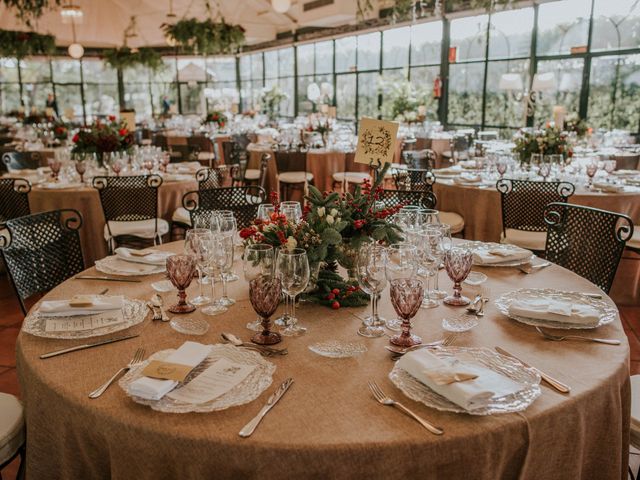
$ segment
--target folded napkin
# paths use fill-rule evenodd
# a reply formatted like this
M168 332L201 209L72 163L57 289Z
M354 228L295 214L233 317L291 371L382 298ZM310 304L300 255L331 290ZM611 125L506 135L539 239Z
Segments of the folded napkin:
M615 184L604 182L594 182L593 184L594 188L595 188L604 192L615 193L619 193L624 191L624 187L623 185Z
M157 271L161 265L145 264L122 259L117 256L111 257L106 257L112 259L104 265L107 269L117 273L124 273L141 275L148 274L151 272Z
M450 167L439 169L437 169L433 171L436 176L440 175L441 176L451 176L460 174L461 170L461 167L457 166L452 166L454 167Z
M599 313L593 306L582 304L574 304L568 301L549 299L524 299L514 301L509 307L509 314L532 319L534 319L575 324L587 326L594 326L598 324L600 317Z
M470 184L481 183L483 178L479 175L473 175L463 174L459 176L454 178L454 182L457 183L466 184Z
M115 250L117 258L129 262L151 265L162 266L166 265L166 259L174 254L170 252L166 252L155 250L144 250L137 254L136 251L125 247L120 247ZM142 256L140 253L148 252L150 254Z
M178 385L178 382L173 380L163 380L150 378L145 376L138 379L131 383L128 388L128 392L132 395L151 400L159 400ZM195 367L201 363L210 354L211 346L189 341L186 341L183 345L170 355L163 361L173 363Z
M532 256L532 251L518 247L503 247L498 246L488 249L480 248L473 250L473 260L476 265L490 265L527 259Z
M464 363L454 358L442 358L438 357L426 349L421 349L406 354L397 362L397 366L405 371L432 390L459 406L469 411L485 407L489 404L492 398L501 397L518 392L523 386L507 377L487 368L474 363ZM454 380L458 378L467 378L460 381Z
M44 189L58 190L65 189L80 188L84 185L78 182L74 183L56 182L47 182L45 183L41 183L39 186Z
M459 161L458 164L459 165L464 169L476 169L477 167L477 162L474 160L469 160L467 161Z
M89 296L75 297L74 299L47 301L42 301L38 310L41 315L53 317L83 315L88 315L111 310L123 309L123 296L112 296L90 295ZM79 306L71 306L75 304Z

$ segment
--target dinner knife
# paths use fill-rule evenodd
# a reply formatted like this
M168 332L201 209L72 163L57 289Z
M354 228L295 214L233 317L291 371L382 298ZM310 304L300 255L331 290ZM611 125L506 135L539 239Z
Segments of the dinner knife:
M570 393L571 388L567 385L559 381L543 372L537 368L532 366L528 364L501 348L496 346L495 350L499 353L517 360L521 363L526 367L530 368L540 375L541 379L557 390L562 393Z
M82 275L78 275L74 277L74 279L91 280L113 281L118 282L140 283L142 281L138 279L122 278L116 278L104 276Z
M117 342L137 337L140 335L138 334L134 334L126 336L113 338L93 343L80 345L68 348L47 353L40 355L40 359L45 359L64 354L76 351L90 348L98 346Z
M293 378L287 378L268 399L266 403L257 415L240 430L239 435L244 438L249 437L255 430L261 421L262 419L287 391L293 382Z

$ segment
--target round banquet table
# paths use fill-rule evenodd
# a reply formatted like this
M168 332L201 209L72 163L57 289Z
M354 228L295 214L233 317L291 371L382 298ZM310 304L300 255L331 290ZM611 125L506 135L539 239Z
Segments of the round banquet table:
M105 220L98 192L94 187L87 187L63 189L46 189L34 185L29 195L30 208L32 213L69 208L78 210L82 216L83 223L80 232L80 237L85 265L92 266L96 260L103 258L108 254L107 244L104 238L104 232ZM163 181L158 191L158 216L170 222L175 209L182 206L182 197L186 192L199 189L195 176L193 180L173 181Z
M85 342L81 340L50 340L21 333L17 342L17 369L26 406L28 478L65 478L162 479L185 478L369 478L392 479L420 478L475 479L621 479L627 476L630 410L629 347L619 319L586 335L623 339L621 347L578 342L548 342L531 328L500 315L491 301L477 328L456 338L455 346L501 347L573 387L568 396L542 385L542 395L524 412L483 417L437 411L404 397L386 377L394 364L385 348L387 338L363 339L355 333L367 308L333 310L309 304L301 305L298 316L309 331L302 336L283 340L290 354L269 359L277 366L272 384L255 402L212 413L164 414L133 402L116 384L96 401L86 395L126 364L138 347L145 347L147 356L159 350L178 347L186 340L217 344L223 330L248 338L245 324L256 316L249 304L247 284L242 280L230 284L230 295L239 301L226 314L207 318L212 328L202 337L180 335L163 322L146 321L130 330L137 338L43 360L37 357L46 352ZM485 292L492 300L515 287L543 287L596 292L594 285L559 267L553 266L531 275L524 275L516 269L482 269L489 277ZM149 284L162 276L156 275L131 283L67 281L48 294L47 299L63 299L79 293L95 293L108 286L111 293L146 299L153 293ZM397 410L377 404L367 389L367 380L375 380L385 392L445 430L444 436L434 436ZM313 342L338 339L365 343L369 350L356 358L330 359L313 354L307 347ZM258 412L277 385L290 376L296 381L249 439L239 438L238 431ZM414 321L416 331L425 341L442 338L441 317L454 313L452 306L428 310L421 309ZM386 290L381 300L381 313L388 317L393 314ZM182 243L172 243L161 248L181 251ZM441 286L450 289L452 284L440 273ZM164 294L167 303L175 294Z

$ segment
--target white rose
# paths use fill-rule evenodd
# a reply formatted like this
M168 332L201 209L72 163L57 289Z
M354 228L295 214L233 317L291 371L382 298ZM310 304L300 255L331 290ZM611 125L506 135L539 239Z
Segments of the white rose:
M327 223L330 225L334 224L334 217L332 215L328 215L326 218Z
M319 217L323 217L324 216L326 212L325 207L318 207L317 210L317 214Z
M335 218L337 216L339 212L335 208L331 210L330 215Z
M340 223L341 221L341 217L337 217L335 220L335 223Z
M297 247L297 241L294 237L290 236L288 238L287 237L286 248L291 251Z

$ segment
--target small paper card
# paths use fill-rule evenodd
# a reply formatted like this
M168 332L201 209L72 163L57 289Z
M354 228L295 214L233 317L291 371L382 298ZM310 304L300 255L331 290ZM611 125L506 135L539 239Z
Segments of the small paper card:
M142 373L142 375L151 378L165 380L171 380L180 382L184 380L194 367L193 366L156 360L152 360L145 368Z
M366 118L360 120L358 142L355 158L355 162L369 165L370 163L382 165L386 163L392 163L394 159L399 123Z
M175 400L195 404L205 403L223 395L239 384L255 369L254 365L237 364L225 358L221 358L185 386L172 391L167 396Z
M92 315L61 318L47 318L45 325L45 332L59 332L82 331L91 330L110 326L124 322L124 316L122 310L110 310Z

